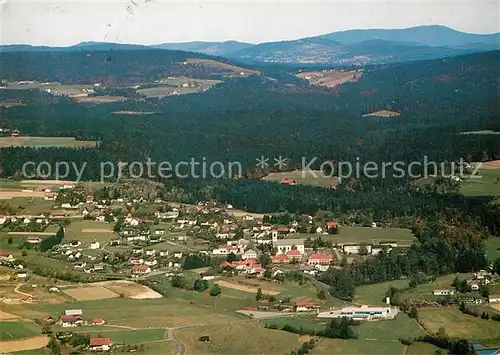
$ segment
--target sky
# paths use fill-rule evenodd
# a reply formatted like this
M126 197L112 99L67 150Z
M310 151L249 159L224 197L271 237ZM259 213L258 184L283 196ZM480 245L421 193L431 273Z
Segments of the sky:
M465 0L461 1L441 1L423 0L413 1L351 0L339 1L335 0L318 2L312 1L205 1L127 0L97 1L91 0L59 1L27 0L1 0L1 21L0 44L22 44L60 46L68 46L84 41L97 41L142 44L154 44L193 41L216 41L235 40L253 43L296 39L343 30L365 28L404 28L422 25L444 25L461 31L475 33L487 33L500 32L500 1Z

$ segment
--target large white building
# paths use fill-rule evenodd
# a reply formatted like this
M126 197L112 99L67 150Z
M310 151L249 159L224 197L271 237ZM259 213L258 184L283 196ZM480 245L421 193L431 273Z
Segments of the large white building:
M398 309L393 307L373 307L364 305L360 307L345 307L341 309L334 309L326 312L322 312L318 314L318 318L342 318L344 317L356 320L362 320L385 319L393 319L398 313Z
M302 254L304 254L305 250L304 249L304 239L274 239L272 243L273 243L273 247L276 247L277 249L276 255L282 255L295 248L297 250Z

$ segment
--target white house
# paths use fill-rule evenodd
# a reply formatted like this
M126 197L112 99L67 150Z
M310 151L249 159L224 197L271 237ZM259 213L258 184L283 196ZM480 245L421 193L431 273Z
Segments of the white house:
M90 249L99 249L100 247L100 243L97 241L94 242L90 244Z
M498 295L490 295L488 299L489 303L500 303L500 294L496 294Z
M0 225L2 225L7 221L7 217L4 215L0 215Z
M241 256L243 260L249 259L253 259L257 258L257 254L254 250L250 249L246 251Z
M433 295L438 296L450 296L455 294L455 292L454 290L446 289L435 289L437 290L433 290Z
M302 254L304 254L305 249L304 248L304 239L283 239L279 240L273 240L273 247L277 247L277 251L276 255L280 255L285 254L289 251L295 248L297 250Z
M356 320L364 320L387 319L393 319L399 312L397 308L391 307L373 307L364 305L360 307L346 307L339 309L334 309L326 312L322 312L318 314L318 318L340 318L344 317Z

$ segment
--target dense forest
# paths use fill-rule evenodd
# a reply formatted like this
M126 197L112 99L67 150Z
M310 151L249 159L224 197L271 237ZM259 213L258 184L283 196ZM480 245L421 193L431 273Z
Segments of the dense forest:
M204 93L168 97L161 100L143 98L107 104L77 104L67 97L55 97L34 90L0 91L0 101L17 98L26 105L4 108L0 113L1 125L32 136L68 136L101 142L96 148L77 149L57 148L2 148L0 157L1 177L22 178L22 165L27 161L55 163L59 161L73 162L78 168L86 164L81 179L98 181L101 177L101 162L167 161L173 164L180 161L240 162L244 171L239 180L226 179L212 180L171 179L166 183L176 187L176 198L188 202L204 199L216 199L258 212L282 210L310 212L322 209L343 213L363 211L379 221L411 216L430 216L446 208L459 208L478 218L495 234L500 233L498 207L492 206L488 199L472 199L458 196L452 188L439 191L410 186L410 177L393 177L390 167L386 177L348 179L335 190L274 184L255 180L266 174L255 167L257 157L287 157L287 169L302 168L302 162L317 158L311 167L318 168L323 161L374 162L421 162L426 158L435 162L480 161L500 158L499 135L459 133L474 130L500 130L498 91L500 50L447 59L366 67L361 80L332 89L311 86L293 75L299 68L273 65L258 68L264 75L229 79ZM66 82L84 82L106 80L110 82L140 82L169 74L203 76L202 67L177 65L193 53L164 51L117 51L85 53L0 53L0 73L3 78L55 80ZM387 108L400 112L401 116L389 119L363 118L361 114ZM115 111L153 111L151 115L120 115ZM76 179L76 172L70 171L69 179ZM423 167L416 167L414 173L423 173Z

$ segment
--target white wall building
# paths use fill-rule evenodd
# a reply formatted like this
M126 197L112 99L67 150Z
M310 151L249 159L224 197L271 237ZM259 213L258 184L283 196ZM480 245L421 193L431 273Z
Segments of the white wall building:
M340 318L344 317L356 320L363 320L386 319L392 319L398 314L399 310L393 307L373 307L364 305L360 307L345 307L341 309L337 309L319 313L317 318Z
M294 247L303 255L305 251L304 246L304 239L282 239L280 240L274 240L273 243L273 247L277 247L277 251L276 255L280 255L285 254L289 251L293 249Z

